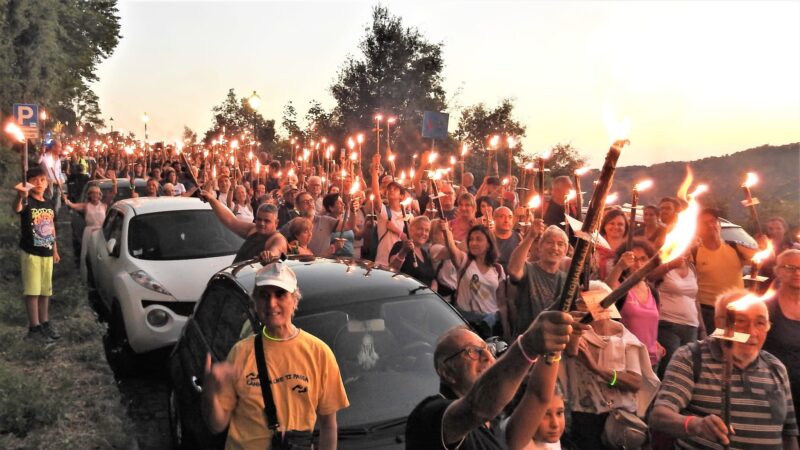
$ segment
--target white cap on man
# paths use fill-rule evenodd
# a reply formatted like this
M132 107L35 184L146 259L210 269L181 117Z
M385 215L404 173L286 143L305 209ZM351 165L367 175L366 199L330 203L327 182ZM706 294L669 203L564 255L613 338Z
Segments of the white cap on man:
M255 286L275 286L283 289L290 293L294 293L297 289L297 280L295 272L282 262L278 261L266 265L257 272L255 279Z

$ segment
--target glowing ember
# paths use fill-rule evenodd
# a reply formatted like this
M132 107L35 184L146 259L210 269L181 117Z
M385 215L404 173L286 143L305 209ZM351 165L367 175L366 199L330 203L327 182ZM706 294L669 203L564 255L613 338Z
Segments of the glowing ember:
M772 288L769 288L762 296L758 296L754 293L750 293L737 300L734 301L728 304L727 308L733 310L737 311L741 311L745 310L752 305L761 302L763 302L775 296L776 291Z
M533 196L528 203L528 208L533 209L539 208L541 205L541 197L538 193L537 195Z
M755 253L751 259L752 262L756 264L761 264L765 260L771 257L773 253L774 249L773 244L771 238L767 243L767 248L756 253Z
M685 252L694 239L700 207L696 199L699 195L707 190L706 185L700 185L688 196L688 206L682 211L678 215L677 221L672 231L666 235L664 243L658 252L662 263L667 263L675 259Z
M653 186L653 182L651 179L647 179L638 183L635 185L635 189L640 192L641 192L650 188Z
M751 187L758 183L759 179L757 175L753 172L748 172L746 176L746 180L745 181L742 185L742 187L750 188Z
M5 128L5 132L12 136L16 140L21 143L25 142L25 137L23 132L17 124L13 122L8 122Z
M591 170L590 167L586 166L583 167L575 170L575 175L579 176L583 176L585 174L590 170Z

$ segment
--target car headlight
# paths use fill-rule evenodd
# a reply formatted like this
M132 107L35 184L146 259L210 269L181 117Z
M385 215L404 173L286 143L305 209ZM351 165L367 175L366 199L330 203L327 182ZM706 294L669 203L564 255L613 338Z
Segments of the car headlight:
M143 270L138 270L129 274L133 280L143 287L150 290L169 296L173 296L170 292Z

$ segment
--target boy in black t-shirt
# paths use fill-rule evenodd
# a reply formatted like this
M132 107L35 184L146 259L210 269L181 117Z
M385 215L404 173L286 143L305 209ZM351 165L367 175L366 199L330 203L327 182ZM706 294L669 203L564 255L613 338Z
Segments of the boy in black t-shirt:
M46 175L40 167L35 167L27 171L25 184L20 183L16 187L18 194L13 204L14 211L20 215L21 234L20 239L20 257L23 286L29 325L27 338L44 341L56 340L60 337L49 321L49 301L52 294L52 276L53 264L60 261L56 241L55 218L56 214L53 201L43 198L48 184Z

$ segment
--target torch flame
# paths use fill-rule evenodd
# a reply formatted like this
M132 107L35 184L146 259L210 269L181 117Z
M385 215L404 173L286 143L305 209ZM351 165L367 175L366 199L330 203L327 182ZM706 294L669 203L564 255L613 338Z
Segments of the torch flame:
M619 196L617 192L612 192L614 193L611 193L606 197L605 202L607 204L612 204L616 202L618 200Z
M351 136L349 139L348 137L348 146L351 150L352 149L355 147L355 142Z
M760 264L766 259L770 258L773 253L774 249L773 245L772 240L768 240L766 249L760 251L754 254L750 261L756 264Z
M590 170L591 170L590 167L586 166L580 168L575 170L575 175L579 176L583 176L585 174Z
M524 166L524 170L532 170L533 168L533 164L531 161Z
M641 192L650 188L653 186L653 182L651 179L647 179L638 183L635 185L635 189L640 192Z
M260 174L261 170L261 168L259 160L256 160L255 165L255 170L256 174Z
M360 134L357 135L357 142L360 144L364 142L364 135L360 133Z
M745 310L750 306L757 303L762 302L771 298L775 296L776 290L771 287L761 296L756 296L758 294L750 293L728 304L727 308L737 311L741 311Z
M509 148L513 148L516 144L515 138L510 136L508 137L507 138L507 144Z
M541 206L541 197L538 193L537 195L533 196L528 203L528 208L533 209L535 209Z
M682 211L678 215L677 221L673 230L667 234L663 246L659 249L659 254L662 263L667 263L682 255L692 242L695 235L697 223L697 217L699 216L700 206L696 199L699 195L707 190L706 185L700 185L688 196L688 206Z
M293 168L290 168L287 174L289 178L295 176L295 172Z
M548 160L550 157L552 153L552 149L550 149L541 154L541 159L546 160Z
M609 108L605 108L603 114L603 119L610 139L612 143L616 143L618 141L623 141L628 138L630 131L630 120L627 118L622 119L621 121L615 118L613 111Z
M351 196L352 196L358 192L360 188L360 177L356 176L354 181L351 187L349 192Z
M569 202L575 199L577 195L576 190L572 189L570 189L566 197L566 202Z
M758 183L759 179L757 175L753 172L748 172L746 176L746 180L745 181L742 185L742 187L750 188L751 187Z
M235 139L230 142L230 148L235 149L236 149L239 147L239 143L237 139L236 141Z
M692 183L694 178L691 168L687 164L686 171L686 175L684 180L680 186L677 192L677 197L683 200L687 200L687 196L688 190Z
M215 164L212 168L212 178L216 178L217 176L216 166Z
M442 177L442 173L439 169L436 170L429 173L429 177L433 180L440 180Z
M500 137L499 135L494 135L490 140L490 146L493 148L497 147L498 143L499 143Z
M451 165L455 165L456 164L456 160L455 156L450 156L450 163Z
M349 158L352 161L356 161L358 157L358 156L357 152L354 151L350 153Z
M406 172L403 170L400 175L399 179L401 182L402 183L406 178Z
M388 159L389 162L394 162L396 158L397 157L393 154L389 156Z
M5 128L5 132L6 132L18 141L18 142L23 143L25 142L25 137L23 132L17 124L13 122L8 122Z
M428 164L433 164L439 156L437 152L433 152L429 154L428 159Z
M409 178L413 179L415 175L415 171L414 171L413 167L412 167L409 172Z
M466 143L462 144L462 147L460 155L462 158L468 153L469 149Z
M508 177L504 177L502 181L502 185L505 186L509 184L509 179Z
M406 208L410 205L413 199L409 196L410 197L406 197L402 202L401 200L401 205Z

